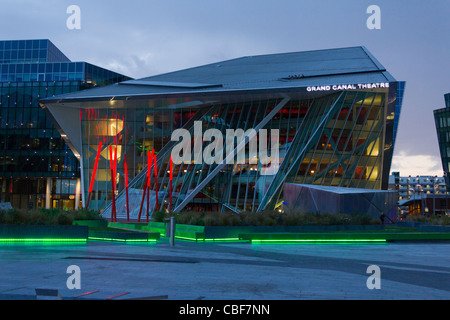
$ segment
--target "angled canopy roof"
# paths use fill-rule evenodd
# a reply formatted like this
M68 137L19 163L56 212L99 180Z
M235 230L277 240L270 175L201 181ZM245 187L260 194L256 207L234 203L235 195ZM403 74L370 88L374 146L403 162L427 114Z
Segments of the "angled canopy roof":
M286 183L286 185L296 185L302 187L313 189L321 191L334 193L337 194L351 194L372 193L391 193L396 191L388 190L364 189L360 188L340 187L332 186L316 185L306 184L302 184Z
M53 100L78 101L95 98L112 98L116 99L143 96L151 96L205 92L221 92L247 90L258 90L292 88L336 84L371 83L391 82L395 80L377 60L363 47L350 47L346 48L252 56L243 57L165 74L127 81L117 84L63 95L42 100L47 103Z

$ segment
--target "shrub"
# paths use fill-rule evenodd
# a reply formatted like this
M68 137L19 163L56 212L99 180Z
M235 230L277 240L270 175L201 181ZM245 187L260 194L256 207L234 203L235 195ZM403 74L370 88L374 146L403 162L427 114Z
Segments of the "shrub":
M64 211L56 209L44 209L40 208L31 210L19 209L12 209L5 211L0 211L0 224L45 225L71 225L74 220L90 220L103 219L97 211L92 210Z
M380 224L380 220L375 219L368 215L360 214L355 214L350 217L352 224L362 225L379 224Z
M206 215L203 219L203 225L208 226L225 225L227 225L226 221L220 219L220 216L219 218L213 217L213 216L209 214L210 215Z
M312 213L297 212L285 213L281 213L277 211L251 212L243 212L239 214L232 212L199 212L191 211L177 214L176 219L176 223L181 224L208 226L265 226L284 225L289 226L312 225L357 225L380 224L379 220L363 214L351 215L346 214Z
M408 216L406 220L416 222L420 222L432 225L441 225L443 226L450 225L450 216L446 215L431 216L419 215L417 216Z
M166 216L164 212L162 211L156 211L158 212L154 212L151 217L154 221L159 222L164 222L166 218Z
M100 214L98 211L90 209L81 209L76 211L74 211L76 210L67 212L72 215L75 221L76 220L99 220L104 219Z
M450 225L450 216L441 216L440 223L440 225L446 225L446 226Z
M213 213L208 216L212 216L212 219L216 219L219 226L237 226L241 224L241 219L238 214L232 213L219 213L218 217L215 217ZM205 220L205 225L207 225L206 222Z
M204 218L205 212L197 212L193 211L191 212L184 212L177 214L176 219L176 223L181 224L200 225L204 225Z
M74 220L73 216L66 214L67 215L61 214L59 214L56 219L56 224L61 225L72 225Z

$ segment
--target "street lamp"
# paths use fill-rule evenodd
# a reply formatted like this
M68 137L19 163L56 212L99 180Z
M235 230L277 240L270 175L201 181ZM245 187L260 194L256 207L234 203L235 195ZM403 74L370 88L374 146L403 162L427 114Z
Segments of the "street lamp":
M420 197L420 209L419 214L423 213L422 212L422 206L423 208L422 199L422 195L420 193L421 189L421 185L419 183L415 185L415 188L411 188L408 190L413 192L413 203L415 202L416 198L416 191L419 191ZM414 209L413 209L412 213L416 210ZM419 190L416 190L417 189Z
M412 195L413 200L413 204L414 204L415 198L415 192L414 188L409 188L408 190L409 192L413 192L413 197ZM414 210L413 208L413 212L408 212L408 214L410 214L414 212ZM411 197L408 198L411 199Z
M433 216L435 216L435 199L437 194L436 191L436 186L437 176L435 176L433 180ZM439 183L438 186L439 188Z
M422 209L424 207L423 204L423 200L421 191L423 191L421 186L420 183L417 183L416 186L416 188L420 189L417 191L419 191L420 199L420 209L419 214L423 214Z

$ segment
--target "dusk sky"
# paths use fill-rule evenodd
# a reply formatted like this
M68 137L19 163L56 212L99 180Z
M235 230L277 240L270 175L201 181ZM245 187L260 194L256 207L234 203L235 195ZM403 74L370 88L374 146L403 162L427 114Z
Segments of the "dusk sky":
M407 82L393 162L391 171L400 171L401 175L442 175L442 170L432 110L444 107L444 94L450 92L450 0L419 1L415 0L336 0L330 1L280 0L276 1L262 0L166 0L162 1L120 0L1 0L0 23L0 39L49 39L73 61L86 61L137 78L145 77L243 56L355 46L365 46L397 80ZM381 29L369 30L365 24L370 15L366 11L370 5L377 5L381 10ZM65 23L70 16L66 11L70 5L77 5L81 10L81 29L70 30Z

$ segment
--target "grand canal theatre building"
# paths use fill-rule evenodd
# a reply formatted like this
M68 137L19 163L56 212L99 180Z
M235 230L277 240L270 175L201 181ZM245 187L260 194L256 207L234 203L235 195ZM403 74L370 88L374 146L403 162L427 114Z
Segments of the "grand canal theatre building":
M83 206L100 210L108 217L114 210L116 217L135 219L146 212L165 210L176 212L187 210L243 212L247 211L282 210L284 205L284 186L288 184L373 190L386 190L396 137L405 82L396 81L365 47L345 48L244 57L174 72L61 95L41 100L41 105L52 118L60 133L80 161L82 198ZM262 156L261 149L265 145L267 150Z

